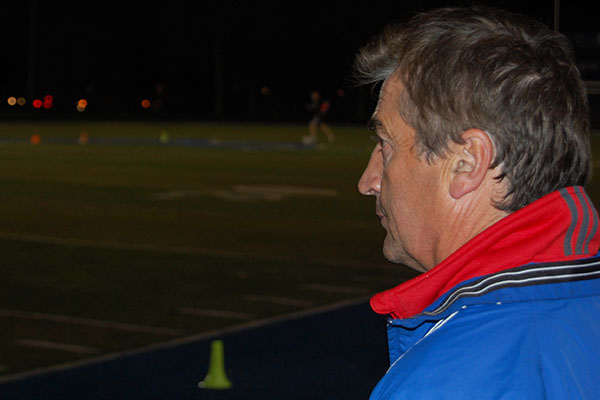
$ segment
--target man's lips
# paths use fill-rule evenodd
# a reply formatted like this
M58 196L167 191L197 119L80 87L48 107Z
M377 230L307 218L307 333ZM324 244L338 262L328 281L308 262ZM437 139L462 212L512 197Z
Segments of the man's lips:
M376 215L378 216L379 220L380 223L383 228L387 231L387 221L386 217L383 213L379 212L377 212Z

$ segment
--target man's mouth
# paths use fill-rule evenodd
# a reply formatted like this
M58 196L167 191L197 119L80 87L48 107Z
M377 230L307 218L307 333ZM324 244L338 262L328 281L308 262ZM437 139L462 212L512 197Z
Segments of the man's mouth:
M376 214L380 219L384 217L385 216L380 206L378 205L376 205Z

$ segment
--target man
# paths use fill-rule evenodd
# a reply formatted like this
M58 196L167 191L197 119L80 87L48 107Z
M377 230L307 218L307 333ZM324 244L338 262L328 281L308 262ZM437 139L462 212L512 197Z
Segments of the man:
M312 114L311 120L309 122L309 136L306 137L305 141L310 144L315 144L317 141L317 133L319 128L324 132L330 144L335 141L335 136L329 125L324 121L331 105L330 100L323 100L319 92L315 90L310 93L311 102L307 106L308 111Z
M376 212L386 233L383 249L386 258L417 270L423 274L372 298L371 305L376 312L391 315L387 325L391 367L372 393L372 399L587 399L600 397L600 236L597 213L583 188L590 171L589 125L586 94L566 38L526 18L501 11L480 8L454 9L433 10L415 17L405 25L390 28L358 53L356 65L364 83L383 82L378 103L370 123L378 141L358 185L360 193L375 197Z

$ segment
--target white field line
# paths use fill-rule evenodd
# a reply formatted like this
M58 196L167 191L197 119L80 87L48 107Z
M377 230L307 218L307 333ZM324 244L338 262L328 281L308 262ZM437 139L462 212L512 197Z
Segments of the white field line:
M215 196L227 200L256 200L277 201L289 196L328 197L334 197L338 195L337 190L311 187L293 186L263 185L233 185L230 190L223 190L219 189L202 191L198 190L173 190L154 194L152 198L158 200L168 200L199 197L203 195Z
M64 363L0 377L0 383L17 381L40 375L78 368L124 358L126 357L148 353L154 351L167 349L195 342L219 338L227 335L265 327L279 323L308 317L324 313L338 310L359 304L367 300L370 296L366 296L356 299L343 301L312 309L300 311L281 316L274 317L261 320L252 321L228 328L174 339L169 341L122 352L117 352L99 356L92 357L84 360Z
M336 190L332 189L328 189L309 187L294 186L260 185L233 185L232 190L239 193L256 194L263 194L268 193L268 194L288 196L305 196L328 197L334 197L338 194Z
M247 258L249 257L275 261L292 261L297 260L297 257L287 255L271 254L260 254L248 252L237 252L233 250L223 250L205 249L193 247L171 246L161 246L149 244L114 242L110 242L87 239L61 238L49 236L28 234L22 234L0 231L0 239L15 240L34 243L83 247L91 247L120 250L130 250L163 253L196 255L211 256L219 256L233 258ZM311 261L333 266L364 267L364 263L351 260L330 259L329 258L305 258L304 261Z
M248 320L252 319L254 316L248 313L236 312L220 310L207 309L185 308L180 308L179 311L181 314L195 316L203 317L220 318L227 319Z
M355 275L350 277L351 280L358 282L363 282L380 283L392 285L396 284L398 280L398 278L394 279L388 276L378 275Z
M170 200L179 199L192 198L201 196L204 192L197 190L169 190L171 191L160 192L155 194L151 196L152 199L159 200Z
M251 201L255 200L272 201L279 201L283 199L283 195L275 193L242 193L233 191L221 190L216 190L211 192L210 194L223 200L236 201Z
M361 287L353 287L332 285L320 284L307 284L301 286L301 289L321 292L332 293L357 294L364 294L367 290Z
M39 235L27 234L21 234L6 232L0 232L0 238L3 239L15 240L46 244L50 244L85 247L96 247L123 250L136 250L175 253L196 254L209 254L213 252L209 251L204 251L194 248L181 247L171 246L161 247L148 244L113 242L107 242L85 239L63 238Z
M280 305L299 307L309 307L315 305L312 301L276 296L257 295L251 294L246 296L245 295L245 299L250 301L257 302L263 302Z
M131 324L118 322L68 316L59 314L51 314L14 310L0 309L0 317L9 317L34 320L54 322L75 325L98 328L102 328L139 333L145 333L161 335L180 336L185 332L175 329Z
M14 343L20 346L39 348L50 350L55 350L65 352L75 353L80 354L92 354L100 352L98 349L92 347L70 344L61 343L46 341L30 339L19 339Z

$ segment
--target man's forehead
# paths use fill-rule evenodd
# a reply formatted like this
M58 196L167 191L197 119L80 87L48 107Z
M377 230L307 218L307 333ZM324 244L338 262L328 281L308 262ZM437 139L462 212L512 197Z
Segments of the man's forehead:
M378 101L374 111L369 122L369 125L374 128L381 127L381 128L386 127L391 124L397 124L400 119L403 125L409 125L400 113L399 102L404 89L402 82L396 75L393 75L384 81L380 90Z
M378 100L373 115L375 118L379 112L380 113L382 109L385 109L389 107L394 110L398 109L397 108L397 102L400 94L404 89L403 85L399 78L394 75L385 80L380 88Z
M404 86L398 74L394 73L385 80L382 85L380 89L379 97L380 101L383 97L394 97L404 90Z

